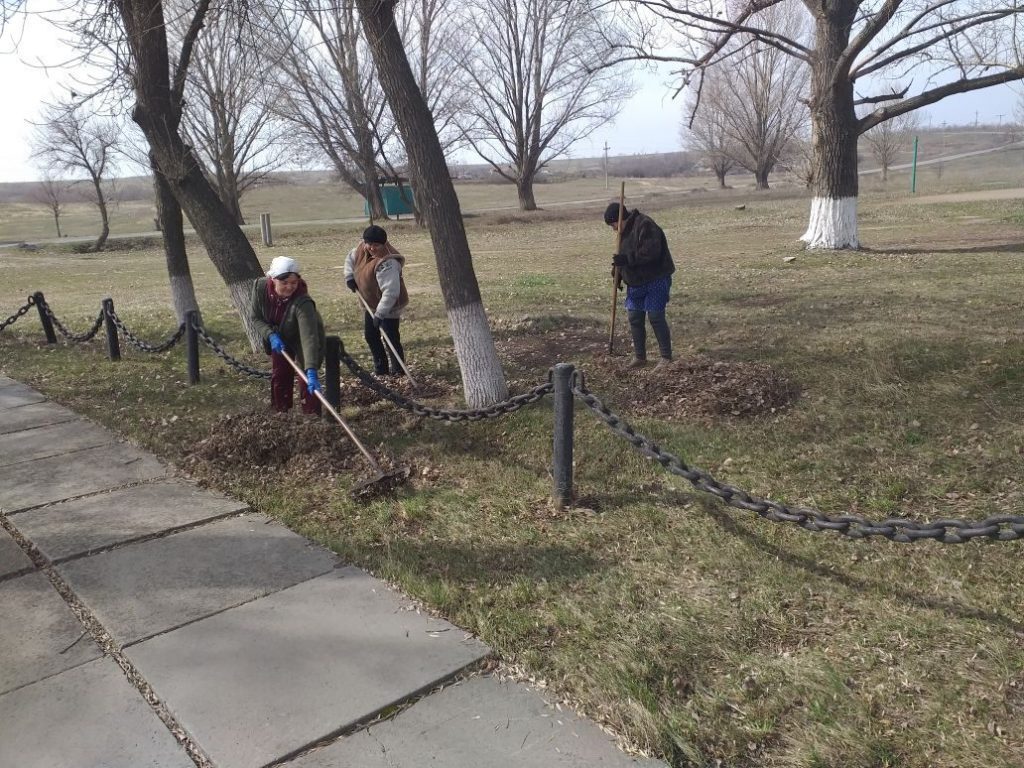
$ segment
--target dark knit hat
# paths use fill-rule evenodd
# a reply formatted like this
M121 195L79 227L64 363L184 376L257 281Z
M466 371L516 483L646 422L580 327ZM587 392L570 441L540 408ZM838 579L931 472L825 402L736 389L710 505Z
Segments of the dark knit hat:
M387 232L381 227L376 225L372 225L365 229L362 236L363 241L367 243L374 243L383 244L387 243Z
M604 222L609 225L617 223L619 219L619 214L620 204L617 202L613 202L609 204L604 213ZM629 210L623 206L622 216L624 221L629 215Z

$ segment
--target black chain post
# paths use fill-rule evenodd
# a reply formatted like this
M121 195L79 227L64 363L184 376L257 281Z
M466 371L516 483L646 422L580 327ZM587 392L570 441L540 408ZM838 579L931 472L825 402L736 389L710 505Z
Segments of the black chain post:
M186 354L189 383L192 385L199 383L200 379L199 362L199 343L197 327L198 321L198 312L194 310L189 310L186 314L185 320L186 332L185 336L186 340Z
M112 298L104 298L102 303L109 359L113 362L119 361L121 357L117 328L113 318L114 314L114 306Z
M575 398L572 387L572 381L575 370L574 365L559 363L554 366L552 376L554 407L554 428L552 473L553 479L553 499L556 509L562 510L573 501L573 435Z
M340 407L340 363L343 346L340 338L336 336L327 336L325 348L325 381L324 394L328 402L336 409Z
M44 296L42 292L36 292L33 296L40 318L46 338L48 344L55 344L57 341L53 325L46 311L46 304Z

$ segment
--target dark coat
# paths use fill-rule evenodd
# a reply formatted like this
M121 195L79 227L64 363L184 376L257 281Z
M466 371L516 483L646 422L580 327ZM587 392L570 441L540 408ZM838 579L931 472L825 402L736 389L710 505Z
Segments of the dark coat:
M620 268L623 281L630 286L643 285L674 273L675 267L663 230L649 217L634 209L624 221L622 238L619 252L626 257L626 265Z
M272 332L278 333L292 355L296 357L301 367L319 369L323 361L325 344L325 332L322 320L311 297L305 294L294 297L289 303L280 324L275 326L270 324L267 291L268 278L256 278L253 285L251 319L264 342L265 351L269 354L269 337Z

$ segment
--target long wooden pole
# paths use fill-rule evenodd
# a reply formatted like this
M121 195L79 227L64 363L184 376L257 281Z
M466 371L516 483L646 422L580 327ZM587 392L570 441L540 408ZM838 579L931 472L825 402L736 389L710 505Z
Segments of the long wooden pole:
M613 289L612 293L611 316L609 331L608 348L608 353L612 355L614 346L615 328L617 305L618 288L620 280L620 270L618 266L613 267L612 281ZM621 247L622 237L622 228L624 212L624 200L625 182L621 181L620 193L615 253L619 253Z

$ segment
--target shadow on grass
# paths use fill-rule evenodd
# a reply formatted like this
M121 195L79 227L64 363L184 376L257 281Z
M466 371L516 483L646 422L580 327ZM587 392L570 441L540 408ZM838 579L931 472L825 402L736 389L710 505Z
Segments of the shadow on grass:
M521 578L531 581L543 580L549 582L573 582L588 574L607 569L615 563L598 558L574 548L557 545L540 545L518 544L478 546L458 545L437 541L397 540L388 543L389 558L405 567L412 567L418 572L442 575L460 582L486 582L490 584L505 584Z
M937 254L962 255L992 253L1024 253L1024 242L1011 242L1002 244L981 245L966 247L942 248L875 248L865 247L861 250L867 253L890 256L905 255L920 255Z
M761 535L745 529L734 520L722 509L709 505L706 510L717 523L727 532L741 538L765 553L781 561L830 581L836 581L851 589L866 592L876 591L919 608L935 610L964 619L974 619L997 624L1018 633L1024 632L1024 624L999 613L973 608L948 600L922 595L900 587L888 581L864 579L831 569L809 558L791 553L783 548L769 542Z

